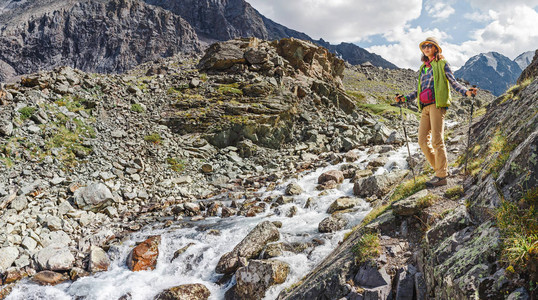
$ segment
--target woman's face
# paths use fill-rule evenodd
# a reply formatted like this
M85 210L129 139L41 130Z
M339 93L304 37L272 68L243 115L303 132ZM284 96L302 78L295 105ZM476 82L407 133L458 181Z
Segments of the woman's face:
M423 45L422 50L423 54L427 56L427 57L431 57L434 56L437 51L437 48L433 44L427 43Z

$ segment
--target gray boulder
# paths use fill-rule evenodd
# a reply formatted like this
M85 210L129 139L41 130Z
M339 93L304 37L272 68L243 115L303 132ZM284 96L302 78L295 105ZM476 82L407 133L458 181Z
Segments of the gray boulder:
M276 226L272 223L268 221L264 221L256 226L232 251L225 254L220 258L216 268L216 272L222 274L227 274L232 273L235 271L247 260L258 256L268 243L277 241L280 237L280 234Z
M3 247L5 248L0 248L0 273L4 272L4 271L10 267L17 258L19 254L18 248L14 247Z
M348 219L342 218L338 216L329 216L320 222L318 226L318 231L321 233L327 233L334 232L340 230L345 227L348 223Z
M107 271L110 265L110 260L107 254L102 248L94 246L92 246L90 250L88 265L88 271L92 273L104 271Z
M68 248L60 246L55 245L51 245L42 249L34 255L34 260L39 268L39 269L44 270L59 271L63 271L68 270L73 267L75 261L75 257L71 253Z
M428 195L428 190L423 190L405 199L403 199L392 204L393 211L395 215L404 216L410 216L419 213L421 210L417 203L417 200L424 197Z
M93 183L88 186L77 189L74 194L74 202L79 208L84 210L99 211L113 202L113 196L107 186L101 183Z
M343 197L339 197L341 198L336 199L330 206L326 212L330 214L335 212L338 211L349 209L354 207L358 204L360 200L357 198Z
M291 183L286 187L285 194L291 196L295 195L299 195L304 192L303 191L303 190L299 184L295 183Z
M354 185L353 191L355 195L362 197L368 197L374 195L381 197L390 191L393 185L403 179L403 178L409 171L396 171L394 172L387 173L380 175L375 175L365 178L361 178L356 181Z
M201 284L185 284L165 290L159 294L153 299L158 300L172 300L176 299L195 300L203 300L208 299L211 294L208 288Z
M379 269L374 265L373 266L370 262L366 262L360 267L359 271L354 278L355 283L365 289L363 295L364 299L374 300L375 299L387 299L390 294L391 290L391 280L389 275L388 275L384 266Z
M290 268L287 263L275 260L264 261L260 260L253 260L249 262L248 266L238 269L236 273L237 284L235 290L240 299L263 299L268 288L274 285L283 283L286 279L289 273Z

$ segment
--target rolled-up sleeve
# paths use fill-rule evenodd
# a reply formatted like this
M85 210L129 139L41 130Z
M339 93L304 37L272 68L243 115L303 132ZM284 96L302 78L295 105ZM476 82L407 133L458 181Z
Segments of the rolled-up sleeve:
M466 88L458 82L452 72L448 63L446 63L445 66L445 73L448 80L453 88L458 92L464 96L466 96L468 89Z

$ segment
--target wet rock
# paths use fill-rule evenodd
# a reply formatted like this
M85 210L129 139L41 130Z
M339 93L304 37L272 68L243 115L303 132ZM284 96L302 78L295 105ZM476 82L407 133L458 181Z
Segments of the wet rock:
M185 284L165 290L159 294L153 299L158 300L204 300L209 298L211 294L208 288L201 284Z
M393 211L395 215L402 216L409 216L417 214L423 209L417 205L417 200L424 197L428 195L428 190L423 190L407 198L398 201L392 204Z
M332 171L328 171L322 174L318 177L318 184L322 184L328 181L334 181L337 183L342 183L344 179L344 175L343 175L342 171L336 170L330 170Z
M335 232L340 230L346 226L348 224L348 220L339 216L329 216L321 221L318 226L318 231L321 233L326 233Z
M359 156L358 155L355 151L348 151L344 156L345 160L348 162L353 162L357 160L358 160Z
M184 203L184 206L186 215L191 216L201 215L200 214L201 212L200 205L196 203L186 202L188 203Z
M253 260L249 262L248 266L238 269L236 273L236 277L237 283L236 288L236 292L239 297L243 299L260 299L264 297L268 288L274 285L283 283L287 278L290 269L287 263L275 260L264 261L260 260Z
M349 209L354 207L358 204L360 200L358 198L344 197L340 197L331 204L327 211L327 213L331 214L338 211Z
M158 247L161 240L161 236L153 236L144 241L135 247L131 252L127 258L127 265L129 269L133 271L152 270L154 269L156 265L159 252Z
M225 254L221 257L216 267L216 272L222 274L227 274L235 271L240 267L241 261L240 263L241 258L246 259L250 259L258 256L263 249L268 243L276 241L281 237L276 226L272 223L268 221L264 221L256 226L238 245L236 245L232 251Z
M285 192L287 196L299 195L304 192L300 185L296 183L290 183L286 188Z
M74 201L77 206L81 209L86 210L97 211L103 208L113 202L113 196L108 187L101 183L93 183L88 186L77 189L74 194Z
M364 179L362 178L357 180L354 185L353 190L354 194L361 197L368 197L374 195L381 197L390 191L390 190L395 183L400 181L409 171L394 171L396 172L387 173L380 175L374 175Z
M266 246L262 253L262 258L266 259L281 256L283 253L282 243L274 243Z
M11 268L5 271L3 277L3 284L8 284L16 282L22 279L30 276L36 273L33 269L29 273L29 268L18 269L16 268Z
M69 278L74 281L78 280L80 278L89 276L90 274L89 272L84 270L84 269L77 267L73 267L69 272Z
M0 248L0 273L4 271L10 267L17 258L19 256L19 252L17 248L15 247L2 247L4 248Z
M88 271L92 273L104 271L107 271L110 265L110 260L107 254L102 248L94 246L92 246L90 250L88 266Z
M237 210L236 209L224 206L222 208L221 217L224 218L236 215L237 214Z
M276 200L276 203L281 205L293 202L293 197L280 195Z
M180 249L175 252L173 258L170 260L172 261L174 260L186 251L192 246L196 244L194 243L190 243L184 247Z
M67 280L69 278L66 278L63 274L55 272L46 270L38 273L32 277L32 281L33 281L41 285L51 285L53 286L61 283Z

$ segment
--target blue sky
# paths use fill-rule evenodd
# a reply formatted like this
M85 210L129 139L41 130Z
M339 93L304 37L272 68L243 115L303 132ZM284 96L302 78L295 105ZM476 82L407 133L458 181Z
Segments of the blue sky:
M420 53L417 45L428 36L435 36L439 40L445 56L455 69L459 68L471 57L477 54L493 51L498 52L512 59L524 52L538 49L538 0L445 0L441 1L421 0L373 0L246 0L255 8L270 19L288 27L305 33L316 39L322 38L332 43L351 42L383 57L400 67L416 69L419 65Z

